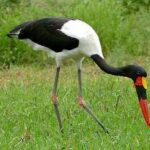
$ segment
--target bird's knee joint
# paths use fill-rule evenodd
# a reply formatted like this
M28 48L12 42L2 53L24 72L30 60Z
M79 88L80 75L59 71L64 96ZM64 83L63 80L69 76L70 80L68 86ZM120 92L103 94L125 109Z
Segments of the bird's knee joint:
M83 98L81 97L77 98L79 99L79 105L82 107L86 106L86 104Z
M58 102L56 94L52 93L51 99L52 99L53 104L57 104Z

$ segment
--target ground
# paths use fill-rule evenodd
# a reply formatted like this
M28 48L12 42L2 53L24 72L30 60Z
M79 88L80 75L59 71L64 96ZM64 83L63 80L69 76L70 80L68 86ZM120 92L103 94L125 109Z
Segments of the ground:
M57 149L76 149L80 150L93 149L145 149L150 149L150 130L146 126L139 107L138 101L132 81L126 78L121 78L108 75L104 73L96 66L89 64L83 64L83 92L86 101L91 107L110 132L110 136L104 133L103 131L79 105L77 101L77 95L78 91L76 70L74 65L66 66L62 68L60 76L60 81L58 89L59 105L64 127L64 135L60 134L53 106L50 97L50 93L53 83L55 71L55 67L51 66L47 67L27 66L11 66L10 70L1 71L0 74L0 123L0 149L26 149L24 150L33 149L45 150L50 149L54 150Z

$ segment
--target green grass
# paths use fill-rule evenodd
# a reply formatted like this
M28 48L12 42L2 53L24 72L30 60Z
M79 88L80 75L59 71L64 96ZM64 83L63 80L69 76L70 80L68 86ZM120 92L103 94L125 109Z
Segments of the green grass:
M45 68L30 66L22 67L11 66L11 70L0 72L0 130L0 150L11 149L17 150L21 149L26 150L30 149L43 150L52 149L50 150L63 149L85 150L90 149L137 149L142 150L140 149L148 150L150 147L150 131L146 126L139 108L138 101L132 81L125 78L114 77L103 73L94 65L84 65L83 74L83 91L86 102L91 105L95 113L110 131L111 137L105 134L101 128L96 124L86 112L79 107L77 100L77 81L76 70L73 65L62 67L59 86L58 88L59 106L63 122L64 130L64 135L62 136L59 130L52 103L50 97L50 93L53 83L55 71L55 67ZM148 92L150 96L149 89ZM118 100L118 107L117 105Z
M130 10L130 6L129 8L123 5L121 1L111 0L56 0L7 0L0 0L0 38L0 49L1 53L0 58L0 64L8 66L11 64L23 64L30 63L47 64L49 61L46 55L42 53L34 53L31 48L27 46L22 42L13 39L9 39L6 35L9 31L17 25L23 22L51 16L75 18L80 19L90 24L94 28L101 40L101 44L103 49L103 53L106 55L110 52L114 51L118 51L127 53L138 56L141 55L145 55L145 56L150 54L150 18L149 20L150 13L147 9L139 4L139 10L128 14L126 9ZM132 3L125 2L129 5L132 5Z
M144 7L132 0L128 1L124 0L124 6L121 2L114 0L29 0L0 0L0 93L0 150L49 150L59 150L63 149L84 150L91 149L89 150L129 149L150 150L150 131L146 126L139 107L138 101L132 81L125 78L114 77L103 73L95 66L90 61L86 61L83 71L83 91L86 102L91 105L95 113L110 131L111 137L105 134L101 128L96 124L86 112L80 108L77 99L78 88L76 71L74 68L75 65L69 65L62 68L58 90L59 106L63 122L64 130L64 136L60 134L52 103L50 97L50 93L52 89L55 71L54 67L50 65L52 61L48 58L46 54L41 52L35 52L23 43L13 39L9 39L5 36L13 27L22 22L49 16L61 16L81 19L89 23L96 31L101 40L104 55L107 56L107 61L114 66L121 66L134 63L142 65L150 75L149 65L150 45L150 17L149 7L145 0ZM22 65L20 66L11 66L11 64ZM9 70L3 69L10 66ZM148 95L150 95L150 91L148 88ZM34 65L30 66L31 62ZM148 82L150 83L149 77Z

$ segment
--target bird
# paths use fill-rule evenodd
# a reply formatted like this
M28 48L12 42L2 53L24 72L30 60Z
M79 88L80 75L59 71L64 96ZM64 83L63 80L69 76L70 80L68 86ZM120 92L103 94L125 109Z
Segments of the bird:
M99 37L95 30L86 22L79 19L68 18L58 17L46 17L48 18L37 19L21 23L13 28L10 32L7 33L7 36L11 38L15 37L20 40L22 40L32 45L33 49L39 49L45 51L47 51L50 56L55 59L56 65L56 73L54 83L52 90L51 97L59 127L61 132L63 133L63 127L59 109L58 106L57 88L60 70L62 64L65 60L69 59L73 59L76 64L77 68L78 83L79 87L78 99L80 106L86 110L93 118L104 131L109 134L109 131L97 117L92 110L86 103L83 97L82 86L82 63L85 57L91 58L98 66L101 70L108 74L116 76L125 77L129 78L133 81L136 91L143 116L147 125L150 126L150 121L148 112L148 108L147 93L146 94L147 86L147 80L146 82L147 73L144 68L138 65L132 64L134 65L128 65L121 67L114 67L108 64L105 59L103 55L102 49Z

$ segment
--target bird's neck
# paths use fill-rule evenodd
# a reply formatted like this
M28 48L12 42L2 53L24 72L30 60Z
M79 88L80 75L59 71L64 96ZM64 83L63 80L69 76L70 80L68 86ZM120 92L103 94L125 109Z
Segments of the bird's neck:
M123 72L122 68L117 68L109 66L103 58L96 54L94 55L91 56L91 57L98 66L105 72L109 74L115 75L118 76L125 76L124 72Z

